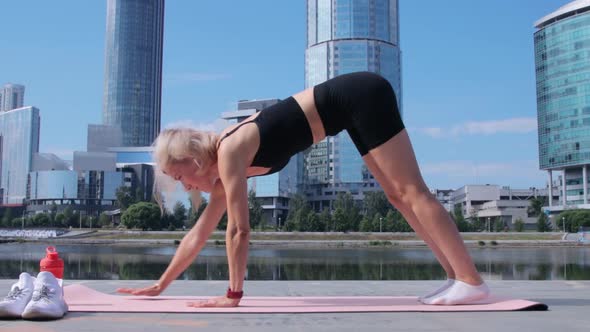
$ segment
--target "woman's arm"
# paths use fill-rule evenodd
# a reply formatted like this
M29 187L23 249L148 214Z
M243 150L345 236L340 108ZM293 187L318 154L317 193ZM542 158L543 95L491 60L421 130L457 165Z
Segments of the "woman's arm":
M247 264L249 240L250 236L249 213L247 195L247 186L246 163L243 159L240 149L231 150L234 152L227 151L219 156L219 174L225 188L228 217L228 224L226 234L226 247L228 258L230 277L230 290L239 292L243 290L243 286Z
M230 277L229 287L232 292L242 292L247 263L250 234L249 219L249 213L247 197L247 190L246 163L243 159L245 150L244 147L234 146L227 148L230 145L226 143L222 153L218 153L218 165L219 173L225 192L226 203L228 215L228 224L226 232L226 248L227 252ZM218 297L202 302L189 303L188 306L201 307L234 307L239 304L241 296L237 298L230 297L226 296Z
M183 238L173 258L168 267L156 284L149 287L136 289L132 288L121 288L117 289L118 292L136 295L144 295L153 296L158 295L165 289L185 270L191 265L199 253L205 245L207 240L218 224L226 208L226 200L222 183L217 182L210 196L210 201L195 225Z

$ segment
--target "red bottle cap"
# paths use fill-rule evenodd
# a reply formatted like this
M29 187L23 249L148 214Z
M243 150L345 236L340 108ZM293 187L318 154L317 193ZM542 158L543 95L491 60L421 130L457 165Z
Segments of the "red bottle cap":
M55 247L52 246L48 246L46 249L46 257L50 258L51 259L58 259L59 257L59 255Z
M63 279L64 264L63 260L59 256L57 251L55 247L50 246L46 248L46 255L40 262L40 271L45 271L50 272L57 278Z

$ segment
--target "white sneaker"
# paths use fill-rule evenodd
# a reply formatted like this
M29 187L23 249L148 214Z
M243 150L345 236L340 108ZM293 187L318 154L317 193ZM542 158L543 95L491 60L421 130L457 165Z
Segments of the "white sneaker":
M0 302L0 318L20 318L24 309L31 299L33 292L35 278L25 272L22 272L19 277L19 281L12 285L11 289L7 296Z
M34 289L32 298L25 308L22 314L22 318L29 319L54 319L63 317L68 311L68 307L64 299L63 289L58 281L52 273L44 271L39 273L34 284Z

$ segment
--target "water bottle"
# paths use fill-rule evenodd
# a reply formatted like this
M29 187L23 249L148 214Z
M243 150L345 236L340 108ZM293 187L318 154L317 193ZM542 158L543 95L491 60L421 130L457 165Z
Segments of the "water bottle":
M64 262L60 257L55 247L50 246L46 248L46 256L40 262L40 271L47 271L52 273L55 277L59 279L63 279L64 266Z

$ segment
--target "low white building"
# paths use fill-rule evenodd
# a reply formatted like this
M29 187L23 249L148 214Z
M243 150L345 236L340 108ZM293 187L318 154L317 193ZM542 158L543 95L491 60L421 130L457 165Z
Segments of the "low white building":
M491 228L497 220L501 220L509 229L513 229L513 225L517 219L521 219L524 223L526 228L531 228L536 227L537 217L528 215L528 210L531 198L542 197L547 199L548 189L531 188L527 189L512 189L506 186L502 187L495 185L466 185L453 192L453 206L460 205L465 219L478 219L485 223L489 223Z

